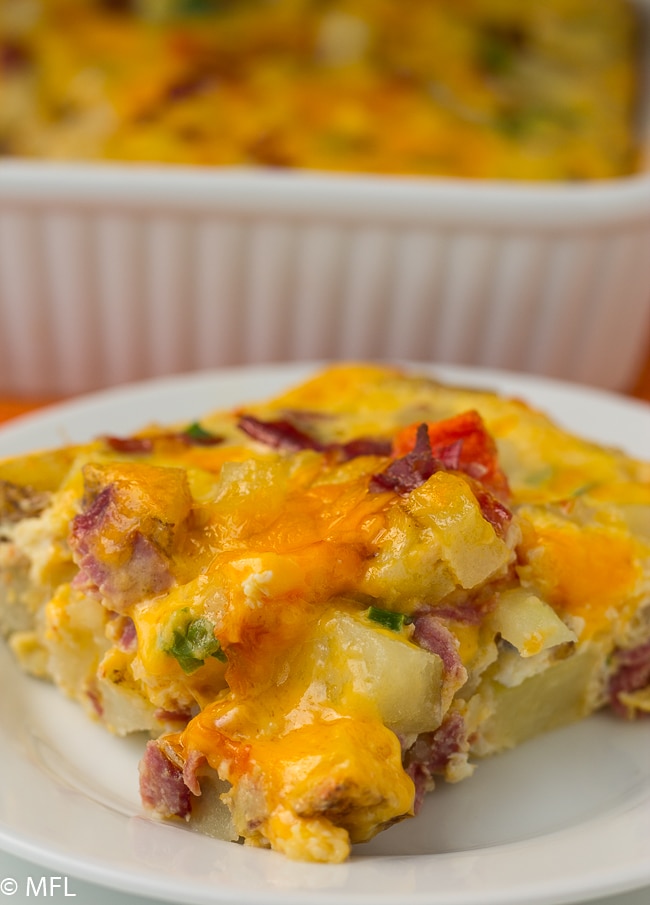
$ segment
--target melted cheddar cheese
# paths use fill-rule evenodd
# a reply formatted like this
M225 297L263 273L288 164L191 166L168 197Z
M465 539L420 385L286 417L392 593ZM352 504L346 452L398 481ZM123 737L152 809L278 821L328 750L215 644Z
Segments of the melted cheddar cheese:
M10 642L25 668L49 677L115 733L151 732L141 766L142 803L158 816L202 822L202 809L227 808L230 834L298 859L335 862L346 859L352 845L417 812L423 795L442 778L454 782L472 774L474 760L581 717L608 702L631 717L646 708L642 661L650 640L650 487L648 466L573 436L521 401L454 387L386 366L337 365L269 400L207 415L199 424L148 427L132 438L104 437L84 446L1 463L0 612L21 605L33 623L9 626Z

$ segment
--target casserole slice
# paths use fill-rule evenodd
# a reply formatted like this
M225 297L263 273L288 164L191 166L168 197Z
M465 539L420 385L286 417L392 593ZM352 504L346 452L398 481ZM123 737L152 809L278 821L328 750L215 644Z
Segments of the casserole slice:
M401 369L363 364L333 365L275 399L208 415L198 424L150 427L133 437L105 436L87 444L0 462L1 511L0 578L3 630L24 669L53 681L114 733L149 732L139 769L143 807L161 818L187 822L207 833L274 849L296 859L340 863L355 844L415 813L438 781L455 782L469 777L481 759L608 706L628 720L650 712L650 467L571 435L525 403L482 391L452 387Z

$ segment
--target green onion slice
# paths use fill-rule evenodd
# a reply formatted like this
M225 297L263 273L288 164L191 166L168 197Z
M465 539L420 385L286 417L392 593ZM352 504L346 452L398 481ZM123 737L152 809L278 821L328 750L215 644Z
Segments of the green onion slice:
M403 629L406 619L405 615L400 613L383 609L371 605L366 614L370 620L380 625L393 631L398 632Z
M227 660L220 643L214 634L214 624L204 616L194 619L188 619L184 623L177 618L184 613L188 615L188 610L175 614L177 624L173 626L170 640L162 645L163 651L175 658L184 672L189 675L202 666L208 657L213 657L223 662Z
M207 430L198 422L193 422L183 432L184 436L190 441L195 444L208 446L213 445L217 445L223 442L223 438Z

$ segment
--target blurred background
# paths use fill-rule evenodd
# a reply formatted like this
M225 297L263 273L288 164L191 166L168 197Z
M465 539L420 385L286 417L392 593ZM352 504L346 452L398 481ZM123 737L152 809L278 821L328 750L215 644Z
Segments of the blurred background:
M650 56L646 51L650 5L646 0L408 0L113 0L1 0L0 21L0 395L8 405L75 394L131 381L199 369L301 359L372 358L438 362L517 370L627 393L646 385L644 368L650 335L650 180L647 139Z

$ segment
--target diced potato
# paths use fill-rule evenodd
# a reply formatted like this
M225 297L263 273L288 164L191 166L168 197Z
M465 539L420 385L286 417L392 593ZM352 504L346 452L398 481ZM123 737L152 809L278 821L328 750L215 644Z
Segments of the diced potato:
M115 680L111 675L103 675L103 665L95 684L96 693L101 703L101 721L114 734L121 736L144 730L159 733L163 724L155 715L155 708L136 686L135 682Z
M33 453L0 461L0 480L10 481L40 491L53 491L59 488L69 472L79 451L79 447L70 446L57 449Z
M38 587L43 601L49 596L52 588L71 579L75 571L68 543L68 536L71 520L77 512L78 494L68 489L58 493L52 503L41 515L38 519L23 519L13 526L11 535L16 547L29 562L29 580L33 587Z
M484 518L478 503L468 484L460 477L444 472L437 472L430 479L410 493L406 504L409 510L419 523L432 531L440 546L442 559L447 563L461 588L471 589L502 571L512 559L512 552L504 541L498 537L491 524Z
M97 695L96 676L99 661L110 645L105 635L107 612L98 601L86 597L68 584L59 587L44 609L45 627L43 643L47 651L47 672L57 686L82 704L88 713L96 717L100 702Z
M48 654L35 631L16 631L9 637L10 646L22 667L27 673L40 678L48 678Z
M523 588L516 588L501 593L495 610L492 615L491 620L494 630L517 649L522 657L529 657L540 652L563 643L574 642L578 639L574 632L563 622L550 605Z
M231 813L223 799L224 795L229 792L230 786L227 782L219 780L217 774L211 770L207 770L204 775L200 775L201 795L193 799L192 812L192 819L189 825L193 830L218 839L228 841L235 841L238 835L234 828Z
M431 530L422 528L408 511L397 505L386 514L386 527L381 535L378 553L368 563L360 589L364 593L383 600L394 609L409 614L425 601L434 602L450 594L456 587L455 579L448 565L443 558L439 541Z
M40 588L34 589L29 576L30 562L12 543L0 543L0 637L10 636L13 632L21 632L33 629L35 613L42 604L44 596Z
M586 716L594 709L597 684L594 680L601 661L601 654L596 647L587 647L574 655L556 662L543 671L531 676L514 687L507 687L494 680L485 679L479 696L493 713L482 723L471 753L483 756L514 747L532 737L578 720Z
M318 678L326 683L328 697L334 706L341 704L363 707L364 699L378 708L380 717L386 726L396 732L406 734L432 731L440 725L443 715L441 711L441 693L443 674L442 662L439 657L415 645L402 633L391 631L369 621L360 614L337 612L320 622L317 636L319 672Z

